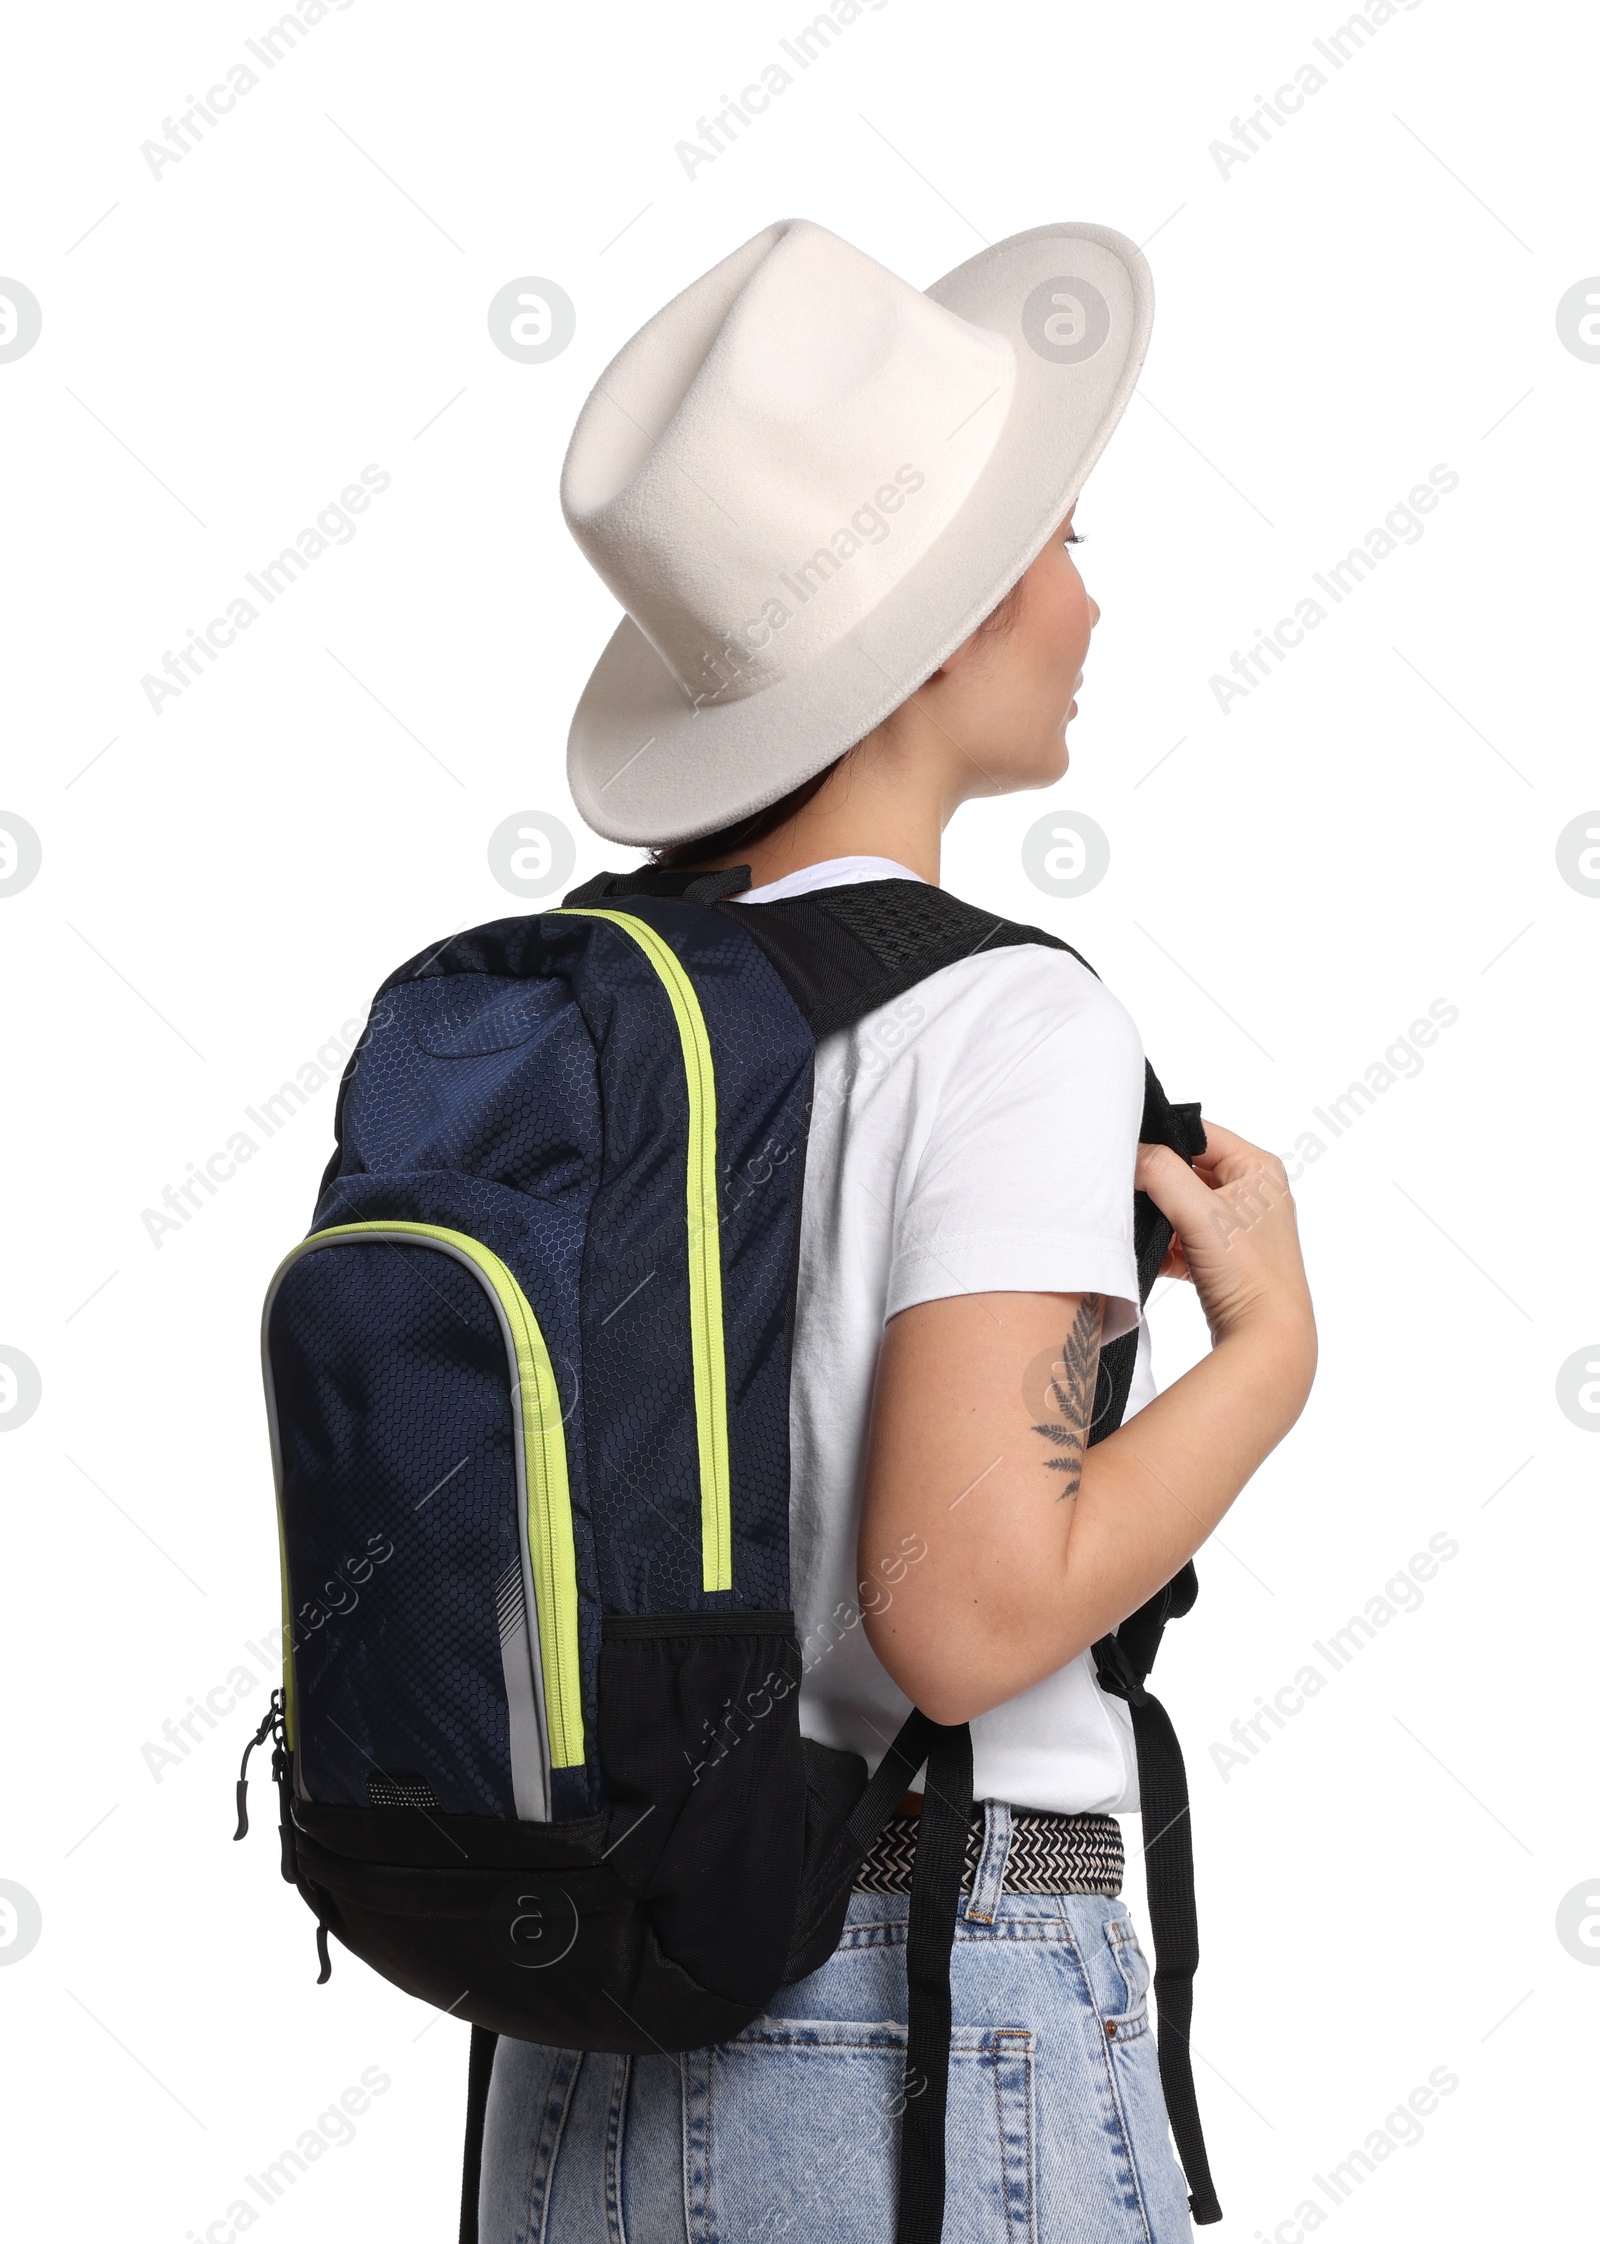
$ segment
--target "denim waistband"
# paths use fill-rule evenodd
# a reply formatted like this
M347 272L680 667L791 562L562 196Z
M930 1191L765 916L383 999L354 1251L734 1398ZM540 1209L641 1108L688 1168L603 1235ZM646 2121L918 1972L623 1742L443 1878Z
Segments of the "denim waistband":
M1125 1865L1121 1829L1114 1817L1092 1813L1057 1815L988 1802L975 1807L968 1837L962 1888L977 1900L986 1893L1085 1893L1115 1896L1121 1893ZM896 1893L910 1891L920 1816L891 1816L863 1860L853 1882L857 1891Z

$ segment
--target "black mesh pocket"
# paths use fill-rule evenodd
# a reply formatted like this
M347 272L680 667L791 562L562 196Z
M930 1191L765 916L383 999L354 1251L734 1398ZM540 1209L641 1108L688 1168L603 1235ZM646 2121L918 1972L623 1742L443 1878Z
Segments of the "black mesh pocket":
M607 1619L601 1658L600 1734L602 1759L618 1826L627 1832L610 1857L624 1878L637 1877L644 1909L663 1955L709 1991L735 2002L759 2006L780 1983L792 1933L805 1838L806 1787L798 1724L799 1650L788 1613L691 1613Z

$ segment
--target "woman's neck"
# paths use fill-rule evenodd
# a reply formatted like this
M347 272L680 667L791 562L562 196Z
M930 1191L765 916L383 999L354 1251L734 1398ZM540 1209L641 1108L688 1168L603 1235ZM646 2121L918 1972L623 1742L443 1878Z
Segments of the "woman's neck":
M749 863L753 886L763 886L814 864L845 856L874 856L897 862L936 886L939 880L942 832L953 805L947 805L938 758L911 753L903 711L848 751L808 803L765 838L706 862L718 868Z
M902 866L937 886L941 857L936 837L931 849L920 848L913 837L898 839L877 834L864 834L855 822L837 831L805 822L803 818L790 821L766 838L716 859L717 867L748 863L753 887L762 887L813 865L847 857L880 858Z

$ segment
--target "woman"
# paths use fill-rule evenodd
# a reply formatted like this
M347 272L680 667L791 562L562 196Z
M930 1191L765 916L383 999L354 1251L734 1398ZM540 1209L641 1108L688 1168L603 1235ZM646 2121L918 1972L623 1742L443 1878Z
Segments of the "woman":
M973 953L821 1045L805 1176L791 1389L793 1590L805 1655L803 1734L877 1760L913 1704L941 1724L971 1723L977 1815L954 1954L945 2237L1084 2244L1191 2234L1147 2020L1148 1969L1122 1902L1117 1814L1139 1804L1127 1709L1099 1687L1089 1649L1179 1571L1299 1414L1314 1372L1315 1332L1283 1168L1216 1123L1196 1164L1139 1141L1144 1069L1137 1031L1117 1000L1072 953L1025 944ZM1097 611L1072 560L1076 493L1132 388L1149 323L1148 275L1133 245L1099 228L1048 227L997 246L922 297L819 227L772 227L664 309L606 371L575 432L562 496L579 542L630 610L579 707L570 754L574 794L593 825L673 868L751 868L744 907L867 880L938 883L942 829L964 800L1057 783ZM922 1801L912 1793L863 1866L838 1952L734 2043L680 2057L612 2058L499 2042L486 2130L480 2235L484 2240L885 2240L893 2234L906 2015L906 1856ZM1123 1426L1089 1446L1098 1351L1140 1322L1131 1215L1136 1183L1174 1227L1166 1269L1195 1283L1213 1335L1210 1355L1157 1397L1144 1341Z

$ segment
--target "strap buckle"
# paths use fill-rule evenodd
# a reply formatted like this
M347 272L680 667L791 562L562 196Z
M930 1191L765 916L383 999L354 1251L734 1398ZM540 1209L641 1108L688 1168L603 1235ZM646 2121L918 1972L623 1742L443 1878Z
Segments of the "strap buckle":
M1148 1697L1143 1680L1117 1634L1113 1633L1096 1641L1092 1647L1097 1669L1097 1678L1102 1689L1124 1700L1131 1706L1141 1706Z

